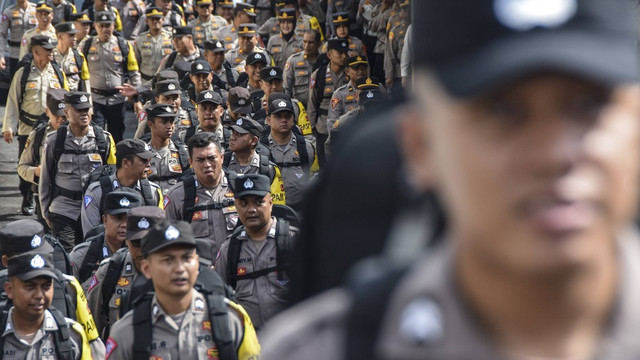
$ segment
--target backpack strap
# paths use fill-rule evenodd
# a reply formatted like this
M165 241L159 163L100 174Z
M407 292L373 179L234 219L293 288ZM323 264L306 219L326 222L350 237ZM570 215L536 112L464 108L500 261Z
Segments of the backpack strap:
M326 75L327 65L325 64L320 66L317 70L316 77L316 81L314 85L315 90L316 90L314 98L312 100L316 108L316 120L320 117L320 110L319 106L323 100L324 94L324 90L326 83Z
M196 132L197 125L193 125L188 128L187 129L185 133L184 141L185 145L189 140Z
M158 205L157 201L154 200L153 194L153 190L150 183L148 179L141 179L140 182L142 194L146 205L151 206L156 206Z
M96 145L99 153L102 159L102 164L107 164L107 161L109 149L109 144L107 143L106 136L104 131L101 127L97 125L93 125L94 132L96 141Z
M59 64L54 60L50 62L59 81L60 87L64 89L65 87L66 81L66 77L63 72Z
M303 135L297 132L294 132L294 136L296 137L297 149L300 155L300 160L303 166L305 166L309 165L309 155L306 146L306 141Z
M46 133L47 124L39 124L35 129L34 138L32 144L32 156L35 166L40 165L41 157L40 148L43 143Z
M82 49L82 51L86 58L87 54L88 55L90 48L92 44L93 38L92 36L87 36L87 38L85 41L85 43Z
M275 176L275 170L272 177L270 171L270 162L269 157L262 154L259 154L259 160L260 158L259 165L259 173L261 174L269 177L271 182L273 181L273 176Z
M104 240L104 234L101 234L89 240L91 241L78 273L78 279L80 283L84 283L91 275L92 271L96 269L99 261L108 256L108 251L106 247L102 244Z
M228 61L224 60L222 67L223 66L225 70L225 76L227 80L227 84L228 88L235 87L236 85L235 81L233 77L232 69Z
M290 259L289 259L291 252L292 247L290 233L290 227L289 222L285 220L277 219L276 230L276 248L277 280L284 280L284 271L289 265Z
M52 315L59 329L54 333L54 342L56 350L56 354L59 359L68 360L74 360L74 353L72 345L70 338L70 327L69 325L60 311L53 307L50 307L48 310Z
M227 151L224 153L223 160L223 167L226 169L228 169L228 167L232 158L233 152L229 151Z
M109 302L113 293L123 268L127 252L125 251L120 251L111 257L108 263L108 268L102 283L102 308L105 319L105 327L103 331L103 337L104 339L108 338L111 324L109 317Z
M113 183L110 178L110 175L101 175L98 180L100 185L101 191L100 207L99 212L100 210L100 215L103 215L103 210L105 205L106 199L106 195L112 191L114 190Z
M190 168L190 165L188 161L189 157L188 151L182 142L177 143L174 142L178 150L179 159L182 170L184 171Z
M168 56L165 66L166 69L170 69L173 65L174 64L177 57L177 51L175 51L168 55Z
M227 262L228 260L227 275L228 283L231 287L235 289L237 284L238 276L237 271L237 267L239 260L241 245L240 241L238 238L239 234L244 230L244 226L238 226L232 233L229 239L229 245L227 251Z
M29 69L29 65L31 61L33 55L29 53L29 54L25 55L25 57L29 57L29 58L21 60L21 63L18 69L22 66L23 70L20 81L21 96L18 102L18 109L21 113L21 116L22 114L21 105L24 97L27 80L30 73ZM21 117L20 115L21 121L22 119L22 115Z
M225 302L225 298L222 294L214 293L206 293L205 296L207 301L212 335L214 341L218 349L219 358L225 360L237 360L237 351L234 346L232 333L228 321L228 310Z
M229 145L230 138L232 134L232 132L229 128L225 127L223 127L223 144L222 144L224 149L228 149Z
M182 220L186 221L190 223L192 219L194 211L195 200L196 192L196 181L194 176L188 176L183 180L185 193L183 205L183 215Z
M133 358L136 359L149 359L151 350L152 336L151 311L152 313L151 304L154 293L146 293L135 306L133 310L133 327L134 331Z

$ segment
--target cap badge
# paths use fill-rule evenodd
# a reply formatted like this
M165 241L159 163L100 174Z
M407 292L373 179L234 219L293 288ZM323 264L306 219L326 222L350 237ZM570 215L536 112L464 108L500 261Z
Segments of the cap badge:
M151 148L149 144L145 144L144 147L145 145L145 151L151 151ZM171 110L168 106L166 109L167 111L171 111Z
M341 15L339 16L338 16L337 20L340 21L344 20L343 19Z
M177 239L180 235L180 231L176 228L173 226L171 225L166 229L165 234L165 238L168 240L173 240Z
M442 338L443 334L442 315L439 306L433 301L429 299L423 298L414 300L409 303L403 311L400 320L399 333L402 338L412 344L420 344L431 343Z
M221 48L222 47L222 43L218 41L216 44L217 49L218 48Z
M128 198L124 197L119 201L120 206L124 207L128 207L130 204L130 202Z
M238 102L239 105L244 106L246 103L247 102L243 99L239 99Z
M32 259L30 263L30 264L33 269L40 269L44 267L45 266L45 262L43 258L38 254L36 254Z
M137 225L138 229L144 230L149 228L150 225L147 219L143 217L143 218L140 219Z
M197 70L201 70L203 69L203 65L201 64L197 64L196 67Z
M66 107L65 103L59 103L58 106L59 109L65 109Z
M101 20L107 20L107 16L106 15L102 15Z
M261 57L262 59L261 54L257 53L256 55L255 53L255 58L257 59L261 59Z
M365 82L365 83L369 85L372 84L372 80L371 78L367 78Z
M370 99L374 97L374 94L370 91L368 91L366 95L366 97Z
M177 34L177 30L175 29L173 29L173 34Z
M168 90L175 90L175 85L173 84L169 84L168 86Z
M87 95L82 95L79 100L81 101L79 102L87 102L88 100L86 96Z
M282 101L278 103L278 106L282 108L287 106L286 102L284 101Z
M249 179L247 179L243 185L245 189L252 189L254 185L254 183Z
M359 55L356 59L358 61L362 61L362 59Z
M274 69L272 69L269 74L271 76L276 76L277 74L276 70Z
M347 47L347 46L346 42L342 42L341 45L343 47Z
M248 27L244 27L243 32L248 32L249 31Z
M40 246L42 242L42 240L40 236L36 234L37 235L34 235L31 241L31 246L32 248L36 248Z
M167 106L165 109L165 111L170 112L168 113L172 112L172 111L171 107Z
M211 99L213 96L211 92L208 92L204 94L204 98L209 99Z
M568 21L577 11L577 0L541 0L537 1L525 0L494 0L494 10L496 17L500 23L516 31L524 31L532 29L538 26L547 28L560 26Z
M243 124L243 120L242 119L238 119L236 122L236 126L237 125L241 126Z

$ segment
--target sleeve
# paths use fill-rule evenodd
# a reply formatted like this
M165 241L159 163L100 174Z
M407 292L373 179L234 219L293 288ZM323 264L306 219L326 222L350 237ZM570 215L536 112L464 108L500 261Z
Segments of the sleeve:
M311 164L310 171L312 173L316 173L319 169L319 165L317 157L317 154L314 148L310 143L306 143L308 155L309 155L309 163Z
M129 47L129 51L127 61L127 69L129 73L129 81L132 86L139 86L141 83L141 75L140 75L138 63L136 59L135 52L132 45L127 42L127 46Z
M105 135L109 138L106 139L108 140L110 144L109 149L109 153L107 159L107 164L114 165L116 164L116 153L115 142L111 134L106 132L105 131Z
M175 219L182 220L182 204L179 200L178 202L179 192L177 187L181 185L177 183L176 187L170 189L167 194L164 198L164 208L167 219Z
M90 75L88 66L85 55L80 52L78 53L80 54L82 61L82 65L81 69L80 78L83 80L88 80L90 79Z
M285 205L286 201L286 195L285 191L284 184L281 172L278 166L274 164L273 167L275 173L273 179L271 183L271 192L274 205L275 204L281 205Z
M143 30L146 25L146 17L147 16L143 15L138 19L138 21L132 31L131 36L132 38L136 38Z
M316 95L316 86L315 88L317 74L317 70L311 74L309 86L310 86L309 93L309 97L307 103L307 109L309 121L312 128L316 128L317 118L317 113L315 101Z
M72 320L68 320L71 330L71 340L73 345L74 351L77 355L77 358L81 360L87 360L98 359L101 357L95 357L89 344L81 325L76 322ZM102 345L102 356L104 356L104 345ZM101 355L98 350L96 356L100 356Z
M224 282L226 284L228 284L227 273L228 269L227 257L229 242L230 242L229 237L220 247L216 256L215 263L215 270Z
M94 318L90 309L86 295L77 279L75 277L69 276L70 279L69 284L74 288L76 295L76 321L82 326L88 341L92 342L97 339L99 340L99 336Z
M394 29L389 32L385 47L384 63L383 67L385 75L385 79L389 79L393 80L395 76L395 65L397 62L396 56L398 55L394 46L396 42L395 39L396 35Z
M105 326L105 315L102 306L102 284L109 262L105 261L100 266L94 275L92 276L89 287L87 288L86 295L87 308L88 308L93 316L95 332L97 334L102 332Z
M344 113L344 102L342 98L342 92L334 92L333 96L332 96L330 105L328 110L327 121L327 134L333 129L333 125L340 115Z
M28 52L29 44L29 40L23 36L21 40L20 49L19 53L18 60L21 60L29 51Z
M139 50L137 41L134 41L133 47L135 56L138 63L139 65L141 62L141 55L140 50Z
M68 255L70 264L71 264L73 273L72 275L77 279L79 276L79 271L82 264L83 259L86 254L85 250L89 250L84 248L88 245L76 245L73 249Z
M37 167L34 163L33 155L32 151L34 146L40 146L40 144L34 144L35 130L29 134L29 135L26 141L24 149L20 157L17 168L17 171L20 177L25 180L34 184L38 184L35 181L35 171Z
M43 217L48 220L49 218L49 208L51 201L51 185L54 181L55 167L56 166L54 156L55 143L51 143L56 138L55 133L53 135L46 138L43 152L41 170L41 174L38 186L39 199Z
M401 77L408 77L411 71L410 66L411 68L411 51L412 27L410 24L405 35L404 44L401 56Z
M6 49L8 44L7 40L9 27L10 27L11 20L7 14L7 11L6 11L2 13L0 21L0 49ZM4 52L0 57L4 58Z
M91 184L87 189L83 197L81 208L81 221L83 233L83 236L86 236L87 232L97 225L102 224L102 219L100 213L100 204L102 193L102 191L99 184L95 185Z
M241 320L242 328L242 334L236 335L236 340L241 339L238 349L238 360L251 360L260 358L261 349L255 329L249 316L242 306L231 301L228 301L229 306L233 309Z
M12 132L16 132L18 127L19 111L20 113L19 102L22 96L20 83L24 69L25 68L19 68L13 76L7 97L7 99L4 117L2 128L2 132L10 131Z
M133 360L133 328L128 316L126 316L114 324L110 335L105 344L106 352L104 359L106 360L110 359L119 360Z
M293 89L295 85L293 59L292 59L295 54L289 57L286 61L284 68L284 78L283 83L284 91L288 96L293 96Z

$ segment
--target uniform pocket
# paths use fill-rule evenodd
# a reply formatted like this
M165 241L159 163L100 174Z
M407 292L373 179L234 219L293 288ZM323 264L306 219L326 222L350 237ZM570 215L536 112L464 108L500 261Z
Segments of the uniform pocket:
M60 159L58 163L58 167L57 170L59 173L66 174L73 174L75 166L74 165L73 158L70 156L63 156L67 154L64 154Z

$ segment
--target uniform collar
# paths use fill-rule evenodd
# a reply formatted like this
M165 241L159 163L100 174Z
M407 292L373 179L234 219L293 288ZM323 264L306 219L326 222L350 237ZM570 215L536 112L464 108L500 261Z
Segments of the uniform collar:
M34 338L32 344L35 344L43 338L46 332L54 332L58 330L58 326L53 316L47 308L44 313L44 319L40 329L38 329ZM10 334L15 334L14 326L12 320L12 314L15 308L10 308L8 315L7 323L4 330L2 337L4 337Z
M191 289L193 294L191 303L186 311L185 318L183 324L187 321L187 315L190 313L198 314L196 313L205 313L207 310L207 304L206 300L204 296L194 289ZM151 306L152 324L155 324L162 319L169 316L164 310L157 300L155 293L152 299Z
M276 236L277 230L277 219L273 216L271 216L271 225L268 231L267 236L267 240L271 239L274 240ZM239 241L240 240L250 240L250 239L243 226L243 229L238 236Z

